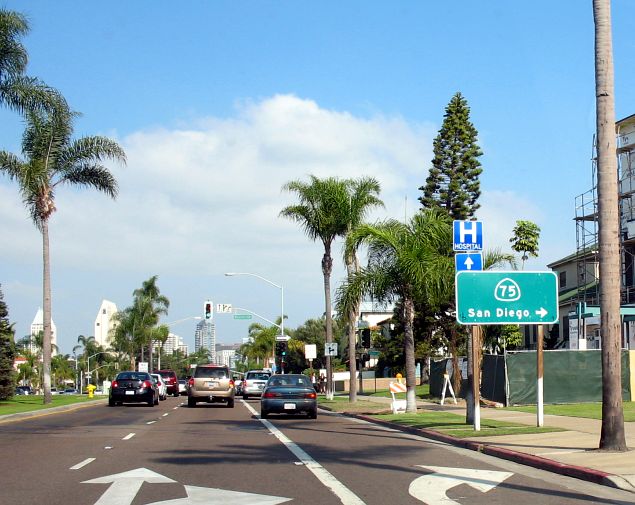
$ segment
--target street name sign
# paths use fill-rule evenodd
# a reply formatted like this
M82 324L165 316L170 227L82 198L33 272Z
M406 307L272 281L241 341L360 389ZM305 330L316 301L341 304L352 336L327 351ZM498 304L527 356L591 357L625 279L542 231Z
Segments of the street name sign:
M234 314L233 317L233 319L240 320L247 320L252 319L252 315L248 314Z
M558 322L557 278L555 272L491 271L472 272L459 270L456 275L455 290L456 288L457 323L462 324L485 325L483 324L550 324Z
M455 256L455 261L456 271L479 271L483 269L482 253L456 253Z
M483 223L479 221L457 221L459 220L453 222L453 251L483 251Z

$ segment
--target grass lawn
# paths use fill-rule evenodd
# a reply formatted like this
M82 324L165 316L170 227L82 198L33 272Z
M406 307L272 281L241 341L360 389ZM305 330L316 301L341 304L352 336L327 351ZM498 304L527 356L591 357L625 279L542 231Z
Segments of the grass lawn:
M63 395L52 395L52 404L46 405L43 404L43 396L39 395L26 395L14 396L11 400L0 401L0 415L4 415L38 410L88 401L88 395L75 395L65 394ZM106 399L106 396L96 396L90 400L99 399Z
M417 398L429 400L433 398L430 395L429 388L429 384L425 384L416 386L415 390ZM365 392L368 396L385 397L391 398L391 392L387 389L380 389L375 392ZM398 393L395 398L401 399L401 398L405 399L405 393Z
M428 410L420 411L416 414L392 414L389 403L381 404L370 401L358 400L355 404L351 404L346 397L336 397L331 402L320 396L319 405L337 412L345 412L363 414L399 424L432 430L459 438L516 434L528 434L564 431L558 428L538 427L514 423L490 420L481 418L481 428L480 432L475 432L472 425L465 424L465 416L446 412L441 412Z
M564 404L544 405L544 413L548 415L557 415L588 418L601 420L602 416L602 403L579 403L577 404ZM631 422L635 422L635 402L623 402L624 421ZM532 413L536 411L536 405L528 406L508 407L509 410L513 410Z

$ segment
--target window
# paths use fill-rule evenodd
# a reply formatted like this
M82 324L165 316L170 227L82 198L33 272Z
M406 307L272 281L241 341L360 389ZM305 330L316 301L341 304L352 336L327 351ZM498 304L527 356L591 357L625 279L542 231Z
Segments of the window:
M566 286L566 271L563 271L559 273L559 287L562 288Z
M106 314L107 313L105 308L104 310L103 308L102 313L102 314Z

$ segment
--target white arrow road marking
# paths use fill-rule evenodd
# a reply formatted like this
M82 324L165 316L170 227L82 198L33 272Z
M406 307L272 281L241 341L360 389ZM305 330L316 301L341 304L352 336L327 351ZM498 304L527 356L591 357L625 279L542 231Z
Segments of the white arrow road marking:
M514 474L513 473L470 469L428 466L418 465L421 467L434 473L416 478L409 486L410 495L423 502L432 505L460 505L459 502L450 499L445 495L448 490L462 484L466 484L484 493L489 491Z
M110 487L105 491L95 505L130 505L144 482L155 483L175 483L175 481L145 468L140 468L130 471L89 480L81 483L107 484L110 483Z
M343 505L366 505L362 500L343 484L339 481L327 470L296 444L287 437L270 422L260 418L260 422L264 424L271 433L293 453L320 482L338 497ZM255 415L259 414L248 402L242 401L243 405Z
M468 255L464 263L467 269L467 270L471 270L472 266L473 266L474 262Z
M198 504L203 505L274 505L290 501L291 498L280 497L240 492L226 490L215 488L208 488L184 485L187 494L187 498L181 498L153 503L148 505L194 505Z
M542 307L541 306L540 310L535 311L535 314L539 315L541 318L548 314L548 311Z

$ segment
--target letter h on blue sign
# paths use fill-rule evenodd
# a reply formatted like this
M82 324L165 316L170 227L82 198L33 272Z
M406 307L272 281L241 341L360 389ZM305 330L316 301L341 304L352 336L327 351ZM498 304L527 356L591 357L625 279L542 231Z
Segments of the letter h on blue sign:
M483 249L482 238L482 222L478 221L454 221L453 226L453 249L456 251L480 251Z

